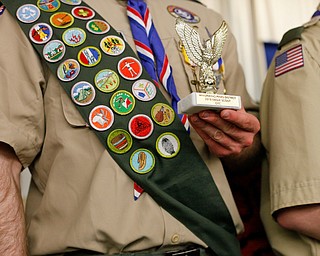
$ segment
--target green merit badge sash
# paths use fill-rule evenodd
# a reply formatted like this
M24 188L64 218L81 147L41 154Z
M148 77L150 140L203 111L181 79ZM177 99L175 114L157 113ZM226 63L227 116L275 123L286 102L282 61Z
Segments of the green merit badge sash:
M149 76L143 69L134 52L119 34L97 13L82 1L34 0L2 1L12 15L17 17L21 27L41 57L45 59L52 72L56 74L59 81L83 117L121 168L160 205L186 226L209 246L215 254L229 256L241 255L233 222L226 206L218 190L206 165L198 153L182 124L165 98L152 82Z

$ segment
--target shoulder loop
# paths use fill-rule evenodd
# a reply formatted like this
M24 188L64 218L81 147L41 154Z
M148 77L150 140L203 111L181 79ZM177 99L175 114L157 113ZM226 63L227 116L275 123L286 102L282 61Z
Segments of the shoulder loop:
M292 29L285 33L283 37L278 46L279 51L282 47L283 46L292 41L296 39L301 39L301 35L304 29L304 26L300 26Z

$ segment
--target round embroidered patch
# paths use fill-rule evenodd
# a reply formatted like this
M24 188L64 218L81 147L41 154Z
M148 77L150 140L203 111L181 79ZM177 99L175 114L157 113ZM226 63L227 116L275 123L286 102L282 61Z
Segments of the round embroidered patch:
M200 17L190 11L187 10L183 8L171 5L170 4L167 8L170 14L176 18L181 18L185 21L191 23L199 23L200 21Z
M158 103L154 105L151 110L151 115L154 121L161 126L167 126L169 125L174 121L175 117L175 113L173 109L168 105L163 103Z
M95 11L90 8L85 6L76 6L78 7L74 7L71 12L73 16L79 19L86 20L92 19L95 15Z
M79 46L80 45L84 43L86 39L86 33L83 29L79 28L70 28L66 30L65 30L63 34L62 35L62 39L66 45L73 47Z
M157 91L155 85L151 82L147 80L143 79L136 81L132 86L132 91L135 97L140 100L143 101L151 101L156 95Z
M155 160L154 156L149 150L145 149L139 149L135 151L134 151L132 155L131 154L130 163L131 167L135 173L144 174L151 172L155 165Z
M156 144L156 148L158 152L162 157L167 158L172 158L176 156L179 152L180 150L180 141L176 135L172 133L168 132L161 134L157 139Z
M16 15L19 20L24 23L32 23L36 21L40 16L40 11L38 7L32 4L26 4L19 7L16 12Z
M80 0L60 0L61 2L69 5L80 5L82 1Z
M61 28L66 28L71 26L74 22L74 17L70 14L66 12L56 12L58 13L54 13L50 18L50 22L54 27Z
M95 91L94 87L90 83L85 81L82 81L77 83L72 87L71 92L71 96L74 102L79 105L82 106L88 105L91 104L95 97Z
M121 115L126 115L130 113L134 108L135 104L135 100L132 94L124 90L119 90L113 94L110 100L110 104L113 110L117 113Z
M128 127L129 129L130 134L134 137L138 139L145 139L149 137L152 133L154 129L154 126L152 121L151 118L146 115L142 114L139 114L134 116L130 119Z
M52 30L51 26L45 23L37 23L31 28L29 32L29 36L32 41L37 44L44 44L48 42L51 38L53 34L53 30Z
M117 36L114 36L110 35L112 36L107 36L102 39L100 43L100 47L103 51L104 52L109 55L114 56L120 55L125 49L125 44L122 38L121 38Z
M95 19L87 22L86 27L88 31L94 34L103 34L107 33L110 29L110 28L109 24L106 21Z
M60 80L66 82L74 80L78 75L80 71L80 65L76 60L72 59L67 59L60 64L57 70L57 75Z
M96 66L100 61L101 59L101 53L99 49L93 46L89 46L80 50L78 54L78 60L83 66L90 67Z
M39 0L37 1L37 5L42 11L49 12L53 12L57 11L60 7L60 1L58 0Z
M131 135L126 131L122 129L116 129L110 133L107 139L107 144L110 149L111 150L115 153L119 154L123 154L127 152L131 149L132 145L133 144Z
M120 80L118 74L112 70L108 69L105 69L98 72L95 77L95 84L98 89L103 92L108 93L116 90L118 87L120 83Z
M141 76L142 72L142 66L140 62L136 59L132 57L124 57L126 58L122 58L118 63L118 70L120 75L124 78L129 80L133 80L137 79Z
M65 54L66 50L65 46L63 42L59 40L51 40L44 46L43 51L43 55L45 59L47 61L52 63L57 62L63 58Z
M89 121L91 126L96 130L100 131L104 131L110 128L112 125L114 121L114 115L112 111L109 107L103 105L99 105L94 108L91 111L89 115Z

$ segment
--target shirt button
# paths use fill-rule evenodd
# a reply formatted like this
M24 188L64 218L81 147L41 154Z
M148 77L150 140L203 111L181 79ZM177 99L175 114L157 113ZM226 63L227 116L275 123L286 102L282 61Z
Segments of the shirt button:
M171 238L171 242L175 244L179 242L180 238L178 234L174 234Z

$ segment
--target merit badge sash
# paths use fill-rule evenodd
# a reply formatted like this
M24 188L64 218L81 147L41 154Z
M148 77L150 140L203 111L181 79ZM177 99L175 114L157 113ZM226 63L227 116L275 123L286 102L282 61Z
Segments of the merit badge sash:
M198 153L180 120L145 70L133 51L118 32L94 10L83 2L75 0L29 0L11 1L3 1L9 12L18 19L19 24L41 57L45 59L48 65L81 114L109 153L130 178L161 206L179 220L208 245L216 255L239 256L240 252L233 221L206 165Z

